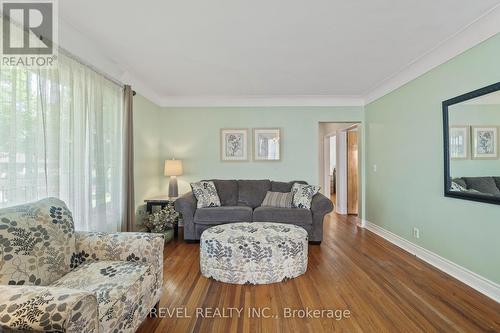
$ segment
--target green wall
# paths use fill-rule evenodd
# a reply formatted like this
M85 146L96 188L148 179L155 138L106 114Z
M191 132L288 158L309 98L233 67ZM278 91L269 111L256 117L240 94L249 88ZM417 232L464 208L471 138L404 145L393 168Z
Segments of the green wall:
M500 34L497 35L370 104L365 107L366 151L367 162L366 171L366 219L388 230L479 274L500 284L500 206L443 197L443 142L441 102L466 92L500 81ZM420 239L412 238L413 226L420 227ZM377 173L372 167L377 164Z
M363 107L225 107L187 108L164 108L161 117L161 123L167 124L162 133L160 152L163 159L172 158L182 159L184 163L184 175L179 178L180 193L189 192L189 182L210 178L237 179L270 179L288 181L302 179L314 184L319 183L318 148L319 122L328 121L361 121L363 117ZM251 129L260 127L281 127L282 143L282 160L278 162L221 162L220 157L220 128L249 128L249 141L252 137ZM168 179L163 177L161 191L167 192ZM251 154L251 140L248 150Z
M461 104L454 105L449 107L449 122L451 126L455 125L466 126L492 126L500 129L500 102L499 104L479 105L469 104L471 105ZM451 160L451 172L452 178L461 177L496 176L500 176L500 159L483 160L475 159L471 159L472 154L471 150L472 144L469 144L469 159L465 160ZM473 135L472 130L470 130L470 136ZM469 141L473 139L471 137Z
M134 166L136 214L136 222L140 223L144 215L144 200L148 198L159 195L160 173L161 171L159 167L160 161L160 142L161 124L158 120L161 113L161 108L140 95L138 93L134 98Z

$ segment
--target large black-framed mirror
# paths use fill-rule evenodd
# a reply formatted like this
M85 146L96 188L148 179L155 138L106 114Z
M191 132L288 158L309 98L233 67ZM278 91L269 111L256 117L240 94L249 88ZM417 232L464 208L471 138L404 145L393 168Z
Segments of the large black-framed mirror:
M488 86L456 97L443 102L444 164L444 192L446 197L450 197L500 205L500 154L499 150L500 140L500 82Z

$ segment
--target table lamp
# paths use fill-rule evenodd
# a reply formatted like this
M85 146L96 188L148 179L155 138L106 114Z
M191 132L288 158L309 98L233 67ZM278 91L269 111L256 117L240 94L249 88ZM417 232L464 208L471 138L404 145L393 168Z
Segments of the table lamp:
M177 176L183 175L183 170L182 161L173 159L171 160L165 160L164 171L165 176L170 176L169 185L169 191L168 196L171 198L178 197L178 189Z

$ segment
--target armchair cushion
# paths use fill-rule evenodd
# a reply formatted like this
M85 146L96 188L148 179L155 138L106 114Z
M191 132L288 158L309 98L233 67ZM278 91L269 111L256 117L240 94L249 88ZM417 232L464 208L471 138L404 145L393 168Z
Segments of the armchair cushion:
M135 331L150 310L160 299L163 281L163 256L164 238L163 234L128 232L107 233L103 232L76 232L76 251L72 258L72 265L73 271L55 283L55 285L68 286L97 292L98 296L101 327L103 332L122 331ZM119 299L115 306L111 305ZM127 273L131 277L124 277Z
M87 291L96 294L99 313L101 332L111 332L118 327L122 330L132 330L138 326L149 311L152 304L156 303L154 291L155 279L153 268L151 264L137 261L88 261L53 283L52 287L76 289Z
M145 263L151 263L154 268L162 269L163 263L163 254L164 238L163 234L131 232L117 232L113 233L99 232L85 232L77 231L75 235L76 239L75 251L71 258L71 268L75 268L82 263L88 261L104 260L117 261L137 261Z
M72 215L62 200L54 198L48 198L33 203L6 208L0 210L0 284L33 285L40 285L45 286L58 279L70 271L70 260L75 248L74 225Z
M36 286L10 286L0 285L0 331L7 330L62 331L71 333L88 332L98 332L98 318L97 301L96 297L93 293L85 291L64 288L60 288Z

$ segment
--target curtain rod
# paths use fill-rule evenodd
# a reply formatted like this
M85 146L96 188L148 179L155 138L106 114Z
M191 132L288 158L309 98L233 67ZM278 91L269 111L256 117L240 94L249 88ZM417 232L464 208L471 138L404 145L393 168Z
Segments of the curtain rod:
M125 85L124 83L118 80L98 69L94 66L88 63L81 58L77 56L60 46L58 46L58 50L66 56L76 61L82 65L87 67L89 68L106 79L110 81L119 86L124 87ZM136 95L136 91L132 90L134 96Z
M125 84L109 75L98 69L94 66L90 64L85 61L80 57L72 53L60 46L58 46L58 50L66 56L76 61L82 65L87 67L89 68L106 79L121 87L125 86ZM136 95L136 91L132 90L134 96Z
M58 46L58 48L59 52L81 64L89 68L95 72L102 76L108 80L118 85L123 87L125 84L122 82L114 78L98 69L94 66L90 64L85 61L80 57L72 53L60 46Z

